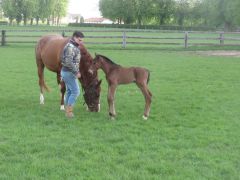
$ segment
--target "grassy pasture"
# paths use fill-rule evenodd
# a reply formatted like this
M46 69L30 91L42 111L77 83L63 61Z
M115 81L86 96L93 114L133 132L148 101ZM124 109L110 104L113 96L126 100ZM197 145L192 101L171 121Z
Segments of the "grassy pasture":
M124 50L120 48L109 49L104 46L88 46L91 55L95 52L106 55L116 62L125 66L140 66L147 67L151 72L151 78L149 86L153 94L153 100L149 120L144 122L141 118L144 106L144 99L140 92L134 84L119 87L116 94L116 101L117 119L113 121L109 120L107 114L107 84L101 71L99 75L103 80L101 98L101 113L86 112L83 103L83 97L79 98L75 108L76 118L72 121L68 121L59 109L59 94L55 74L45 70L45 81L51 89L51 93L45 93L45 105L39 105L39 89L34 54L34 45L23 45L0 47L0 73L0 101L0 179L217 179L239 179L240 163L240 136L240 119L240 83L240 63L239 58L208 56L196 54L195 51L172 51L161 49L142 48L138 49L133 47Z

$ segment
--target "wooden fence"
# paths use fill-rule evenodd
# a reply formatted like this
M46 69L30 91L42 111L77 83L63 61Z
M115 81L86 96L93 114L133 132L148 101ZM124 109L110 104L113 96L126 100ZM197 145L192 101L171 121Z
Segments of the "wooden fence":
M118 44L124 48L125 48L129 45L157 45L155 46L164 45L178 46L186 48L190 46L240 46L240 32L197 32L193 31L183 32L165 31L143 30L122 30L124 31L116 30L93 30L91 31L83 31L86 40L85 43L88 44L111 44L109 45ZM1 30L1 45L4 46L8 44L19 43L36 43L39 38L44 34L55 33L61 34L63 36L71 36L73 30L38 30L40 31L32 30ZM105 35L95 35L100 33Z

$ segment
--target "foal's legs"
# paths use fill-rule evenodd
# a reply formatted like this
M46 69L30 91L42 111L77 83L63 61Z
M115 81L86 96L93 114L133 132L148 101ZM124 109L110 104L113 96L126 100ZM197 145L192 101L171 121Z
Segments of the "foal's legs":
M114 85L109 85L108 90L108 98L109 112L109 116L112 118L114 118L116 115L114 101L114 99L116 88L118 86Z
M143 119L147 120L148 117L150 112L151 99L152 95L147 86L147 84L143 83L137 83L137 85L141 90L145 98L145 108L144 112Z

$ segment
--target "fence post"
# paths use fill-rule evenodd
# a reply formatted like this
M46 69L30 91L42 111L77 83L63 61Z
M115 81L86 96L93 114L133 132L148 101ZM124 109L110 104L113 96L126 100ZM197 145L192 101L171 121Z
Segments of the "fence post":
M65 31L62 31L62 36L65 37Z
M123 38L122 47L125 48L126 48L126 32L124 30L123 34Z
M1 44L3 47L6 43L6 31L4 30L2 30L2 35Z
M221 32L220 35L220 45L224 45L224 32Z
M184 43L185 48L188 48L188 32L185 32Z

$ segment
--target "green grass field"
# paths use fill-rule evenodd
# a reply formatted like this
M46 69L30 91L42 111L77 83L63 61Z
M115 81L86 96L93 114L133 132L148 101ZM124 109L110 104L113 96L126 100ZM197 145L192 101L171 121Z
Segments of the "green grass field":
M151 70L151 78L149 86L153 95L153 100L149 121L142 120L144 101L142 94L134 84L119 86L116 95L116 104L117 118L113 121L109 120L107 110L107 85L104 75L100 70L100 78L103 79L101 98L101 113L91 113L86 111L83 105L83 97L79 98L75 108L75 119L70 121L65 118L64 113L59 110L59 104L60 98L55 74L46 70L45 75L46 82L51 88L51 93L45 93L45 105L39 105L39 91L37 74L34 56L34 49L33 45L19 46L12 46L0 47L0 73L0 119L0 179L142 179L240 179L240 120L240 93L240 59L235 57L221 57L200 55L192 51L172 51L146 48L138 49L110 49L99 46L90 46L89 50L92 55L96 52L107 56L117 63L126 66L142 66Z

